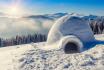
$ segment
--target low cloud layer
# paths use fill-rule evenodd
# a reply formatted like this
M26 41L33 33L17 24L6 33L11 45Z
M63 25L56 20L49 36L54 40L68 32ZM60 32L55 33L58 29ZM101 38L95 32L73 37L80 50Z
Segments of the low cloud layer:
M53 25L54 21L50 20L38 20L38 21L34 19L23 18L19 19L15 19L3 17L0 17L0 37L7 38L15 37L17 35L23 35L32 34L36 33L47 34L52 25Z

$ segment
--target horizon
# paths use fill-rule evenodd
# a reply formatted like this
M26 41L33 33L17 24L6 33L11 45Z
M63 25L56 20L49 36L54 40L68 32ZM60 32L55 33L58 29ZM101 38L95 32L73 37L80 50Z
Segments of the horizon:
M0 3L0 10L1 8L0 12L2 12L8 14L10 16L14 16L12 17L16 16L29 15L31 14L36 15L48 14L59 13L61 12L62 13L76 13L86 15L93 15L104 16L104 12L103 14L104 8L104 0L99 0L101 1L97 0L86 0L88 1L82 0L76 0L78 1L74 0L1 0Z

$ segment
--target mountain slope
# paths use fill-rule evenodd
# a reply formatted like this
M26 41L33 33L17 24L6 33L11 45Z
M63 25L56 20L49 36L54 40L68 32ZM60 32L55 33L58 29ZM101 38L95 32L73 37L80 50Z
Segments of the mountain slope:
M49 70L74 70L78 69L83 70L103 70L104 68L104 43L97 45L93 48L89 50L85 51L81 53L73 54L63 54L65 53L61 50L44 51L41 50L37 47L44 46L44 43L36 43L34 44L21 45L10 47L0 48L0 70L44 70L42 69ZM97 40L103 40L104 42L104 35L97 35L95 36Z

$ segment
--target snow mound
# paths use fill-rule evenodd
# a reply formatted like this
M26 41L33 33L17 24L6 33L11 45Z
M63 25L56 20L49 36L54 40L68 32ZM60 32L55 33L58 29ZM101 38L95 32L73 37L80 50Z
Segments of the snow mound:
M64 16L58 20L56 22L52 27L49 32L47 40L47 45L44 47L40 49L46 50L50 50L63 48L63 50L64 52L69 51L70 53L75 52L81 52L85 46L86 43L89 43L94 41L95 39L94 40L94 35L90 27L88 22L80 17L72 15L73 16L69 15L65 15L67 16ZM55 47L52 47L53 46Z
M94 36L92 31L87 21L84 20L79 17L75 16L65 15L67 16L65 16L61 18L57 21L56 22L52 27L50 31L49 32L47 42L49 44L54 43L60 40L62 37L70 35L73 35L77 37L83 42L89 42L94 40Z

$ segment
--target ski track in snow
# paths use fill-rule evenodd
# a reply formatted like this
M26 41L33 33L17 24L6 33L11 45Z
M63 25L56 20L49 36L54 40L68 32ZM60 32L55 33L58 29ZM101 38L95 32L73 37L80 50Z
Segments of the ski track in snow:
M10 47L0 48L0 70L103 70L104 68L104 45L102 44L96 45L95 47L81 53L71 54L65 54L61 49L59 50L44 51L39 49L38 47L42 45L44 46L44 43L32 43L30 44L25 45L21 45ZM98 35L95 36L97 40L103 40L104 42L104 35L102 35L96 36Z

